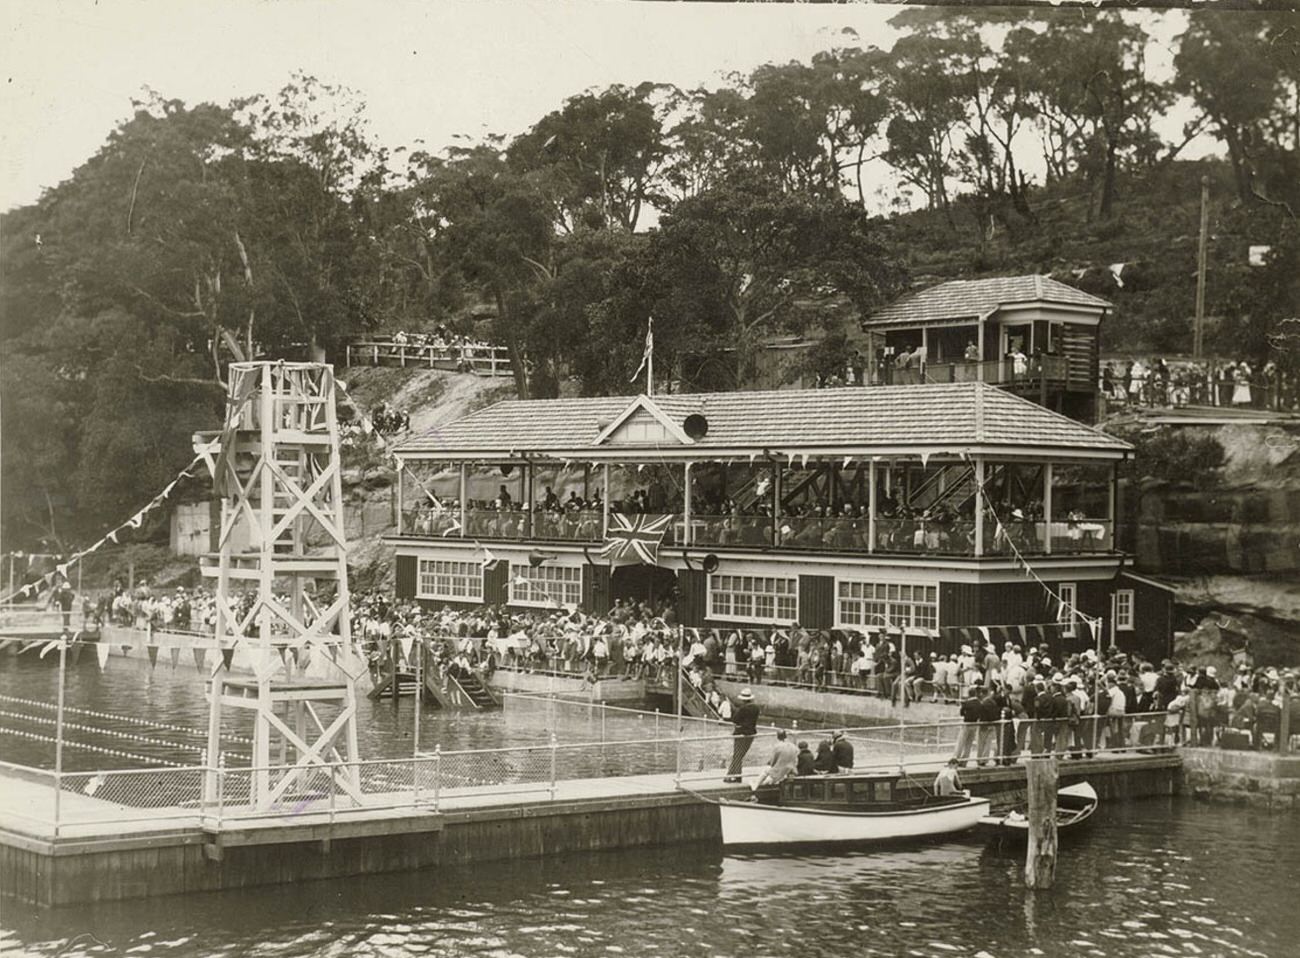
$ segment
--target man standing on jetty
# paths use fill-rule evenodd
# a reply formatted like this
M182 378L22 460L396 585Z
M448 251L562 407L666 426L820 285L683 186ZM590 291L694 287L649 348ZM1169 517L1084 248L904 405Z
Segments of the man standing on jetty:
M723 780L727 783L739 783L744 759L756 737L759 709L753 700L753 692L748 688L743 688L738 697L739 703L733 711L731 718L734 728L733 753L727 775Z

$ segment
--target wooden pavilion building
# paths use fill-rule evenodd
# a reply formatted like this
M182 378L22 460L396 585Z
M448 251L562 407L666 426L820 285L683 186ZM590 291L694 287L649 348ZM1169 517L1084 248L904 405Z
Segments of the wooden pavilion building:
M995 384L1085 422L1095 422L1098 390L1100 325L1112 303L1043 275L1025 275L949 281L911 293L871 313L863 322L871 353L876 359L872 380L892 384L977 381ZM917 355L917 359L900 361L900 357Z
M1105 619L1107 637L1163 655L1170 638L1171 596L1162 586L1127 574L1128 557L1116 547L1117 467L1132 451L1128 444L1003 389L979 381L901 386L501 402L402 443L401 524L395 537L397 594L436 606L488 604L537 609L574 606L601 614L617 600L673 599L679 621L686 626L895 630L934 637L943 628L1059 623L1061 633L1091 646L1078 615ZM601 552L611 530L643 526L664 515L664 536L655 561L611 563Z

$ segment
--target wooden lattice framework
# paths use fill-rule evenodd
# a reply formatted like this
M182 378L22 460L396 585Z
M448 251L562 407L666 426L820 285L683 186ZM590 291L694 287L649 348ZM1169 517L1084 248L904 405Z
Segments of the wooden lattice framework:
M261 809L318 795L323 785L361 801L356 765L356 681L365 669L352 646L338 427L333 369L323 363L248 362L231 364L225 425L217 441L196 437L196 447L207 459L223 506L216 563L204 572L215 577L215 640L222 650L252 645L254 676L237 676L218 665L209 687L208 768L219 768L223 713L251 711L254 719L252 764L247 790L250 803ZM220 786L213 771L206 786L211 800ZM320 771L329 764L339 766L330 773ZM231 775L225 775L228 802Z

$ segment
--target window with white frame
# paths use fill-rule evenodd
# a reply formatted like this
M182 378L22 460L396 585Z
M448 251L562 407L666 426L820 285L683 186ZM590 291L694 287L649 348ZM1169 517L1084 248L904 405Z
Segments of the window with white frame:
M1060 602L1060 606L1058 610L1057 621L1063 626L1061 634L1065 637L1073 637L1077 636L1078 619L1077 596L1077 583L1063 583L1059 584L1058 591Z
M1132 631L1135 627L1135 614L1134 591L1129 589L1115 591L1115 631Z
M866 629L886 627L908 629L936 629L938 625L938 586L934 585L839 579L837 583L837 626Z
M517 565L512 563L510 568L509 603L513 605L533 606L545 608L556 608L570 605L577 606L581 604L582 594L582 566L543 565L535 567L523 564Z
M464 602L483 602L483 571L480 562L469 562L419 558L417 596L421 598L437 599Z
M794 623L798 615L797 578L743 575L716 574L709 577L709 617L714 618L776 623Z

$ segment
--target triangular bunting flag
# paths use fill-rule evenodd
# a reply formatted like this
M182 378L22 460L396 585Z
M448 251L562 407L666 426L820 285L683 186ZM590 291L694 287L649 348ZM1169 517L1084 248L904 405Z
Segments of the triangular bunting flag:
M226 670L229 671L233 659L234 647L231 647L221 649L222 663Z
M196 668L201 671L204 669L206 651L205 649L196 647L192 649L193 656L195 661Z
M107 534L105 538L110 541L115 543L119 540L117 538L120 531L115 529Z
M57 639L49 642L43 647L38 657L42 659L51 651L59 647L60 643Z
M411 652L415 638L408 633L404 632L399 638L404 660L411 662Z
M105 668L107 664L111 650L109 644L102 642L96 643L96 653L101 670Z
M156 645L149 645L147 648L147 653L151 667L151 669L156 667L159 649Z
M171 665L174 670L177 667L180 655L180 648L177 646L172 646L169 650Z
M79 641L70 646L69 651L71 665L76 666L79 661L84 646Z

